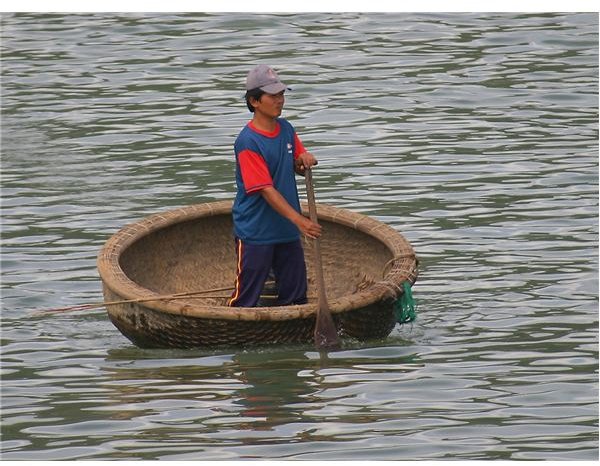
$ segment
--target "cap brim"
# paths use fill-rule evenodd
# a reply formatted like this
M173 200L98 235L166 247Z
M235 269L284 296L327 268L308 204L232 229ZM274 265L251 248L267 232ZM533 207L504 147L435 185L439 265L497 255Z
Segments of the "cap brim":
M260 87L261 90L269 94L277 94L285 90L286 90L290 89L283 83L279 82L280 83L275 83Z

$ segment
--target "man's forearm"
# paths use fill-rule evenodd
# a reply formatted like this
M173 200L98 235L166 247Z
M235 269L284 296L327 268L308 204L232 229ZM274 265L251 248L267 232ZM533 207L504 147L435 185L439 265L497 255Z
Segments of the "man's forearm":
M278 190L273 187L269 187L262 189L260 193L269 205L277 212L284 217L296 224L301 220L297 217L305 218L295 210L279 192Z
M273 186L261 189L260 193L268 204L277 212L297 226L301 233L313 239L319 237L321 233L321 226L313 222L296 211L279 192Z

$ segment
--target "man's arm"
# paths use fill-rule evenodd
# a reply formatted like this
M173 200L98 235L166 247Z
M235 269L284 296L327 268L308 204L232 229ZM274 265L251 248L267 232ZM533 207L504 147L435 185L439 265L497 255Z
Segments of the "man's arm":
M270 186L261 190L260 193L269 205L278 213L292 222L305 235L310 238L315 239L321 235L322 227L318 224L313 222L296 211L274 187Z

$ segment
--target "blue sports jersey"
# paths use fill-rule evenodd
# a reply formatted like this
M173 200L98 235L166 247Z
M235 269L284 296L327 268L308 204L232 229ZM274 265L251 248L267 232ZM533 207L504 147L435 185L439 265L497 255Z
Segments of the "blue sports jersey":
M234 230L236 237L250 244L273 244L291 242L300 238L300 232L296 226L273 209L260 194L260 190L267 186L273 186L295 210L301 213L295 177L294 160L304 149L291 124L283 118L277 118L277 130L272 133L267 133L254 127L251 122L243 128L235 142L237 195L233 207Z

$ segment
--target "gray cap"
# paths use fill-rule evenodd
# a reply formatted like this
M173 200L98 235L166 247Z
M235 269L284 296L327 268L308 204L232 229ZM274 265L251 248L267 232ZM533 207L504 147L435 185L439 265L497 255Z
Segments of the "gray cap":
M289 88L283 83L282 83L275 71L268 66L263 64L264 65L258 65L249 72L246 79L246 90L250 90L258 88L269 94L277 94Z

